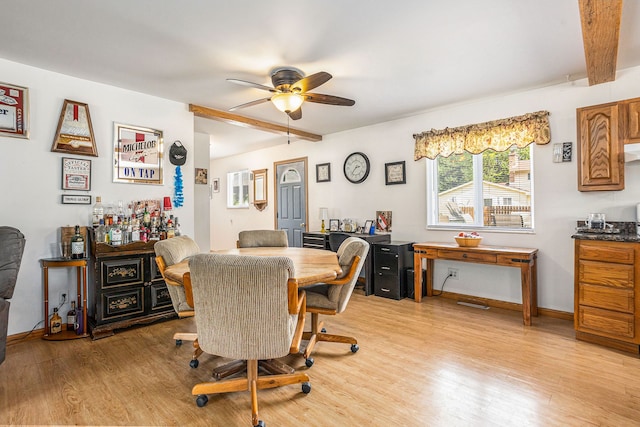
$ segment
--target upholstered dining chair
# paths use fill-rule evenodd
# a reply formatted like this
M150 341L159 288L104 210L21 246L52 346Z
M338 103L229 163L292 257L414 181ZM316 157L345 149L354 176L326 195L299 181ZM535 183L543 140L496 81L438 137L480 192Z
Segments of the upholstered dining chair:
M251 395L252 419L253 425L264 425L258 418L257 390L301 383L303 393L311 392L308 374L296 372L265 376L258 376L259 361L284 357L289 353L298 354L305 318L305 293L298 289L297 280L290 279L294 272L293 262L287 257L263 257L211 254L199 254L190 259L189 264L194 302L195 316L200 346L205 352L229 358L246 360L247 377L225 379L221 381L200 383L193 387L192 394L198 396L195 403L202 408L208 401L207 395L238 391L249 391Z
M176 264L200 252L199 247L195 241L189 237L184 235L158 241L154 245L154 250L156 254L156 263L161 274L167 286L174 309L180 318L191 317L194 315L192 298L189 291L186 290L190 283L185 284L184 281L173 280L165 275L165 269L169 266ZM193 342L194 351L190 363L191 368L195 368L199 365L198 358L203 352L199 347L196 333L191 333L177 332L173 337L177 345L181 345L184 340Z
M288 239L286 231L282 230L246 230L240 232L237 244L238 248L263 247L288 247Z
M8 326L8 319L10 304L9 300L12 298L17 280L26 241L24 235L16 228L5 226L0 226L0 365L4 362L6 355L6 345Z
M336 315L345 311L354 289L361 270L369 250L369 244L362 239L355 237L348 237L339 247L337 253L339 261L344 274L332 281L304 288L307 295L307 312L311 312L311 331L303 333L303 340L309 340L303 354L306 366L311 367L315 361L310 357L315 346L318 341L334 342L351 344L351 350L354 354L359 349L356 338L345 336L327 334L319 317L321 315Z

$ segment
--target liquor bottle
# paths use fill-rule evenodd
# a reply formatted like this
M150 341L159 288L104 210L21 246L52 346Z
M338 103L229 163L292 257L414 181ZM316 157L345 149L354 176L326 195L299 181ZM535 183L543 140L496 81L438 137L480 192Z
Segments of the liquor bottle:
M62 320L58 313L58 308L54 306L53 310L53 314L50 321L50 333L53 334L60 333L62 330Z
M112 205L107 205L105 209L105 213L104 217L105 221L105 226L108 227L112 226L117 221L114 221L114 217L116 216L115 211Z
M76 311L76 322L75 331L77 335L82 335L84 332L84 322L82 306L81 308L79 305Z
M173 215L170 215L170 216L167 222L167 238L170 238L175 237L175 231L173 219Z
M67 331L73 331L75 330L75 326L77 322L77 316L75 306L75 301L71 301L71 308L67 313Z
M76 224L75 229L75 233L71 239L71 255L72 259L79 259L84 258L84 252L85 242L83 237L80 233L80 226Z
M175 236L180 236L181 234L180 225L177 215L174 219Z
M140 224L138 219L135 213L132 213L131 220L131 240L132 242L141 240L140 239Z
M146 228L150 228L151 226L151 214L148 210L148 205L146 202L145 205L143 214L142 225Z
M111 228L110 233L110 244L114 246L120 246L122 243L122 226L120 221L119 221Z
M106 231L103 218L102 217L99 221L99 225L95 233L96 239L96 243L105 243L106 233Z
M119 200L118 203L118 207L116 213L116 221L123 222L125 217L125 215L124 204L122 200Z
M101 198L102 197L98 196L96 198L96 202L93 207L92 212L92 226L96 229L99 225L99 221L104 218L104 208L101 202Z

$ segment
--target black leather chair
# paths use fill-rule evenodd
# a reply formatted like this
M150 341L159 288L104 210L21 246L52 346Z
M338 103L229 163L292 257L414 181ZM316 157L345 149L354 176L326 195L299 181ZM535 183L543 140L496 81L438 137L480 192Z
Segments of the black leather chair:
M9 310L10 304L8 300L12 298L17 279L25 244L25 239L23 234L16 228L5 226L0 226L0 364L5 361Z

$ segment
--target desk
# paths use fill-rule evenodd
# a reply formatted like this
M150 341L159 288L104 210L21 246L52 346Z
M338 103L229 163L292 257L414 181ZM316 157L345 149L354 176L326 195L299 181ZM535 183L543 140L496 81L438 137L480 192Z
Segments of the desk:
M47 340L66 340L70 339L83 338L88 336L87 313L87 259L47 258L49 259L41 259L43 274L44 302L45 335L42 337ZM49 307L48 300L48 268L66 268L68 267L76 267L77 283L77 293L76 306L82 310L78 315L81 315L83 319L82 325L84 330L82 334L78 334L74 331L68 331L64 330L56 334L51 334L49 328L50 328L48 311Z
M531 316L537 316L537 249L527 248L492 246L481 245L477 247L461 247L454 243L418 243L414 244L414 275L415 301L420 302L422 298L422 260L426 258L427 296L433 296L433 273L435 260L450 260L520 268L521 272L523 324L531 326Z
M303 247L307 248L330 249L328 236L331 232L327 231L326 233L316 232L303 232ZM370 248L369 254L365 259L363 268L364 274L364 287L365 295L368 296L374 293L374 287L375 275L373 261L372 248ZM391 243L391 233L384 233L371 235L367 234L349 233L339 232L355 237L361 238L371 245L375 243Z

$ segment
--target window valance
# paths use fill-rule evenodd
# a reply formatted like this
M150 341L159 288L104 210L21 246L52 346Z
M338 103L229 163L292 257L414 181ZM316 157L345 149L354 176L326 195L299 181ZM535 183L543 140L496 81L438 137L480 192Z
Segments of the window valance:
M513 145L522 148L534 142L540 145L550 143L550 130L548 118L549 111L540 111L519 116L496 120L488 122L438 130L434 129L413 135L415 142L414 160L418 160L424 157L434 159L439 155L446 157L452 154L462 154L465 150L472 154L478 154L488 149L492 149L496 151L505 151Z

